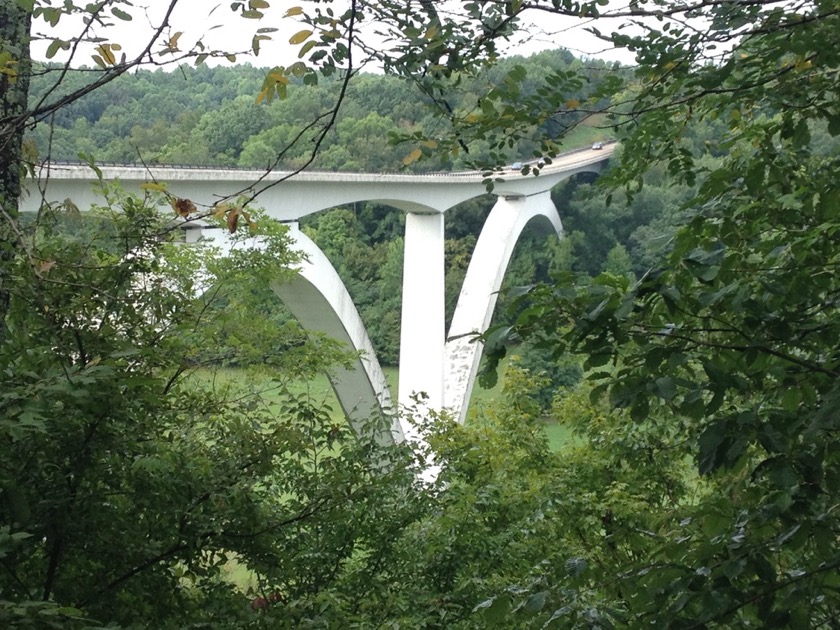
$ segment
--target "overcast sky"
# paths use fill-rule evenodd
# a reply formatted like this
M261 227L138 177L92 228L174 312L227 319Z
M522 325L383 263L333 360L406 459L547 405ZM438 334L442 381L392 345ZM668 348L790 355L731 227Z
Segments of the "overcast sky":
M296 53L299 47L289 45L289 38L303 28L294 17L285 17L286 10L298 3L287 0L270 0L271 7L263 10L265 17L260 20L245 19L231 12L230 2L217 3L204 0L180 0L170 20L171 26L164 40L181 31L179 46L182 50L189 50L201 38L209 49L248 51L251 47L252 37L258 28L273 27L279 30L269 34L273 40L262 42L260 56L242 55L237 59L261 66L289 65L297 59ZM575 54L632 64L632 55L624 51L605 50L604 43L586 32L585 28L589 21L555 16L538 12L533 15L534 20L523 32L528 35L508 47L509 53L526 55L542 50L563 47L570 49ZM133 8L125 7L134 17L129 23L113 18L113 26L94 28L92 34L120 44L129 57L140 51L162 19L169 0L139 0ZM83 27L81 20L73 22L65 16L55 29L39 20L33 26L33 34L53 36L57 33L68 40L79 33ZM74 58L74 65L92 64L92 45L77 51ZM33 56L44 60L49 42L44 40L33 43ZM606 22L599 23L600 28L608 32L620 27L620 23ZM60 52L53 60L65 62L70 53Z

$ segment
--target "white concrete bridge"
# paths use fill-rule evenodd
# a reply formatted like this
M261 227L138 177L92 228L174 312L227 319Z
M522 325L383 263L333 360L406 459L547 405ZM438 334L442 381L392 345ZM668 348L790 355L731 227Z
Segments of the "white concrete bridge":
M562 223L549 194L553 186L578 173L599 173L614 151L614 145L605 143L601 149L584 149L560 155L537 176L524 176L513 170L498 174L505 178L492 189L498 199L486 221L473 253L448 334L444 329L444 213L459 203L487 193L482 174L477 172L417 175L302 172L289 179L289 173L240 170L123 166L100 166L104 180L119 180L128 191L139 191L141 184L151 181L165 183L170 194L191 200L199 209L212 207L217 201L241 195L256 195L255 205L263 207L270 217L289 223L292 237L308 258L294 282L273 287L305 328L323 332L361 352L355 367L330 377L340 403L354 427L376 414L391 409L391 396L367 334L344 285L322 251L298 229L297 219L322 210L368 200L406 211L404 266L399 369L399 405L410 405L415 394L423 393L429 409L448 409L464 422L483 347L472 341L473 333L483 333L489 325L500 287L516 242L526 225L533 220L544 222L562 236ZM42 202L60 202L70 198L81 210L103 202L94 188L98 178L88 166L54 164L43 171L37 183L31 182L21 210L36 210ZM188 232L188 240L211 239L225 251L231 249L226 231L201 226ZM398 441L403 437L399 422L393 421L391 435Z

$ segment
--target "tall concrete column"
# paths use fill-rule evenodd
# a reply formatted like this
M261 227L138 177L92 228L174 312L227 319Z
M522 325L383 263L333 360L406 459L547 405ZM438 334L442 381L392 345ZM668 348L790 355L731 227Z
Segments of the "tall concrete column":
M422 393L427 396L426 403L429 409L440 410L443 404L445 323L444 260L444 222L442 214L427 214L407 213L406 221L399 368L399 388L398 401L400 405L412 405L412 395Z

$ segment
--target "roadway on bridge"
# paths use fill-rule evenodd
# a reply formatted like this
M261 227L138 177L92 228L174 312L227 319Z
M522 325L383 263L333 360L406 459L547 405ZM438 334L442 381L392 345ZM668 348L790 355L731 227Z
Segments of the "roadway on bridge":
M314 212L350 203L370 201L392 206L407 212L442 213L459 203L487 193L485 173L475 171L465 172L418 174L321 172L315 171L291 172L166 166L102 165L100 169L104 181L120 181L127 191L140 193L142 184L153 181L163 183L173 196L192 200L198 208L208 209L221 200L234 199L241 195L255 198L254 205L264 207L274 219L293 221ZM608 142L600 150L586 148L559 155L537 175L524 176L508 167L494 173L494 194L507 197L529 196L545 192L564 179L580 172L591 171L593 166L605 163L613 153L615 145ZM87 164L46 164L38 181L29 183L29 194L22 199L22 211L37 211L42 202L59 203L69 198L82 210L102 202L102 196L95 191L97 176Z

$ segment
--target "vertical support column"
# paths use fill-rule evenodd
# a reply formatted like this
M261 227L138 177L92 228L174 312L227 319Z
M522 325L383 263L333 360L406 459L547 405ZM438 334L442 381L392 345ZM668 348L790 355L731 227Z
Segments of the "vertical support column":
M412 405L412 394L423 392L428 396L427 404L430 409L440 410L443 405L445 324L444 247L444 223L442 214L425 214L407 213L406 220L401 324L399 372L399 391L398 400L400 405Z

